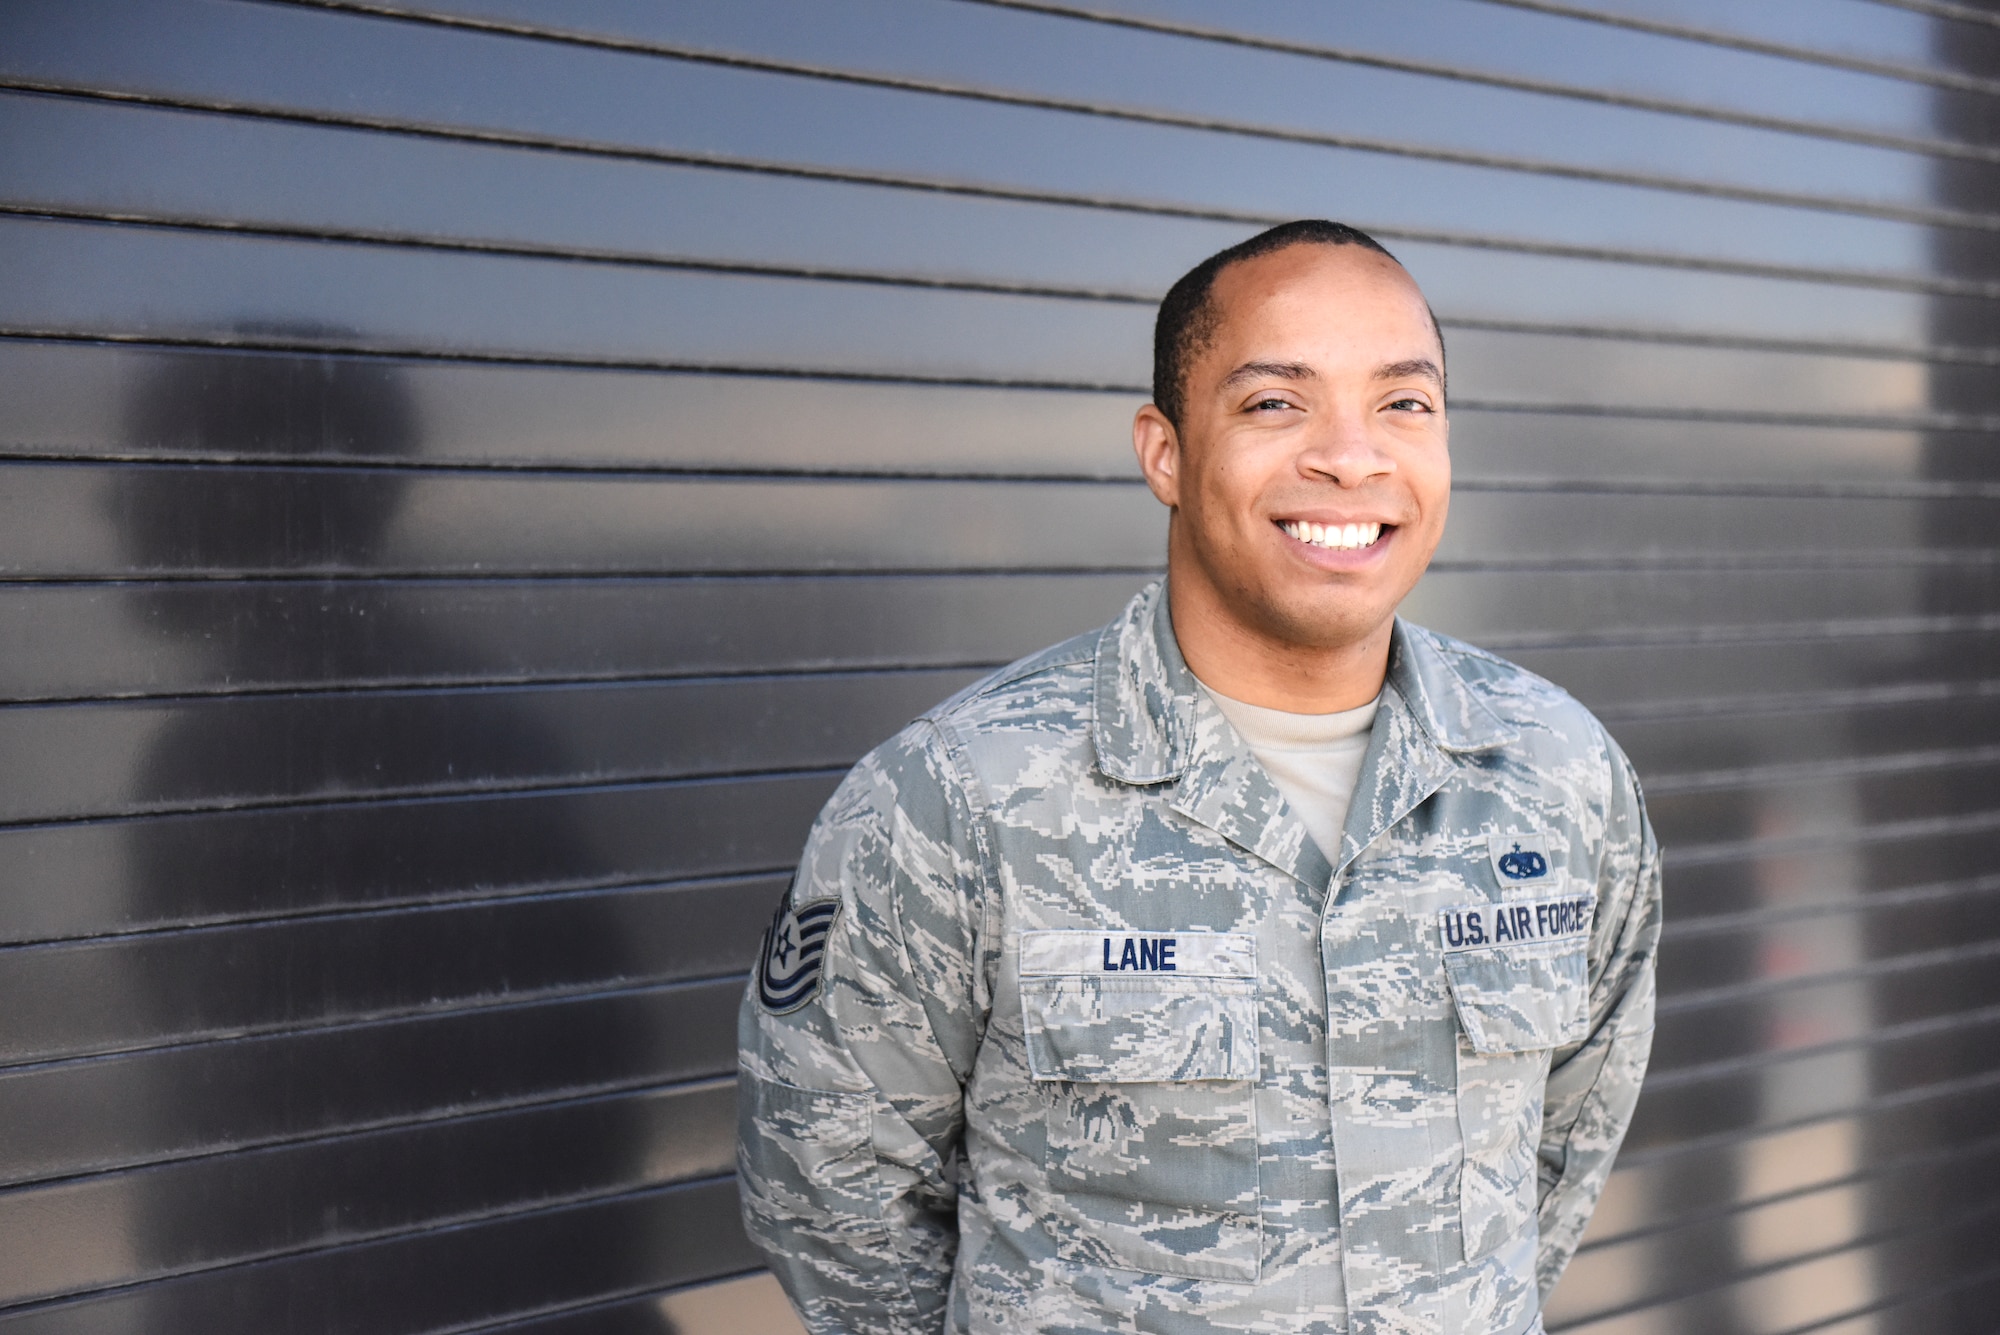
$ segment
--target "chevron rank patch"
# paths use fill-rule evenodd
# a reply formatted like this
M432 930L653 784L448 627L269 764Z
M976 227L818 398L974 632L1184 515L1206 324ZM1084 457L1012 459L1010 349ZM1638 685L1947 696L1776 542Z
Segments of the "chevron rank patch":
M840 907L839 899L827 899L797 906L789 889L763 939L758 975L758 997L765 1010L782 1015L801 1008L818 994L828 938Z

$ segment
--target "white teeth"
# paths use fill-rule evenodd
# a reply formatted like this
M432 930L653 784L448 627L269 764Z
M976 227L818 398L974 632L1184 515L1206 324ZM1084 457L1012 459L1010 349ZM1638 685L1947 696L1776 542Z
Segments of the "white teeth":
M1378 523L1349 524L1328 526L1304 521L1287 521L1280 526L1290 536L1300 541L1335 550L1352 550L1373 545L1379 539L1382 526Z

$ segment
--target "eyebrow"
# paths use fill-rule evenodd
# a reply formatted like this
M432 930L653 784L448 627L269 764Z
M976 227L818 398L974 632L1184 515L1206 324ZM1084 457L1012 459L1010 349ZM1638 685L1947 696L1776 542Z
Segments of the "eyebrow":
M1372 378L1379 381L1401 379L1413 376L1424 376L1441 387L1444 382L1442 372L1430 359L1422 357L1385 364L1376 370Z
M1226 390L1243 383L1264 377L1272 377L1289 380L1318 379L1316 370L1304 363L1290 362L1253 361L1244 363L1230 372L1222 381L1219 388Z
M1226 391L1244 383L1265 377L1295 380L1318 379L1318 373L1308 364L1295 362L1252 361L1238 366L1223 379L1219 388ZM1444 383L1443 373L1431 359L1420 357L1381 365L1373 374L1372 379L1379 381L1395 380L1413 376L1425 377L1441 387Z

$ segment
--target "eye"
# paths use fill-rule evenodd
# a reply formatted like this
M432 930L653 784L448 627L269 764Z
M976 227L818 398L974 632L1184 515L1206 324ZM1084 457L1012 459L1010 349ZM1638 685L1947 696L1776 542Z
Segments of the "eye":
M1432 411L1430 404L1422 399L1413 397L1404 397L1391 402L1385 406L1392 410L1408 412L1412 411L1427 413Z
M1295 406L1289 401L1279 397L1266 397L1253 402L1250 406L1250 411L1261 411L1290 409Z

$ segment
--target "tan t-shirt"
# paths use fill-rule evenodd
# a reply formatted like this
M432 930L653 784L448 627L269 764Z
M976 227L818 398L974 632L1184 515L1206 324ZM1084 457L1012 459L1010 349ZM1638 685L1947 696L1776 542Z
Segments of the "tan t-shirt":
M1267 772L1330 863L1338 860L1341 834L1367 749L1379 697L1358 708L1330 714L1299 714L1252 705L1223 695L1203 686Z

